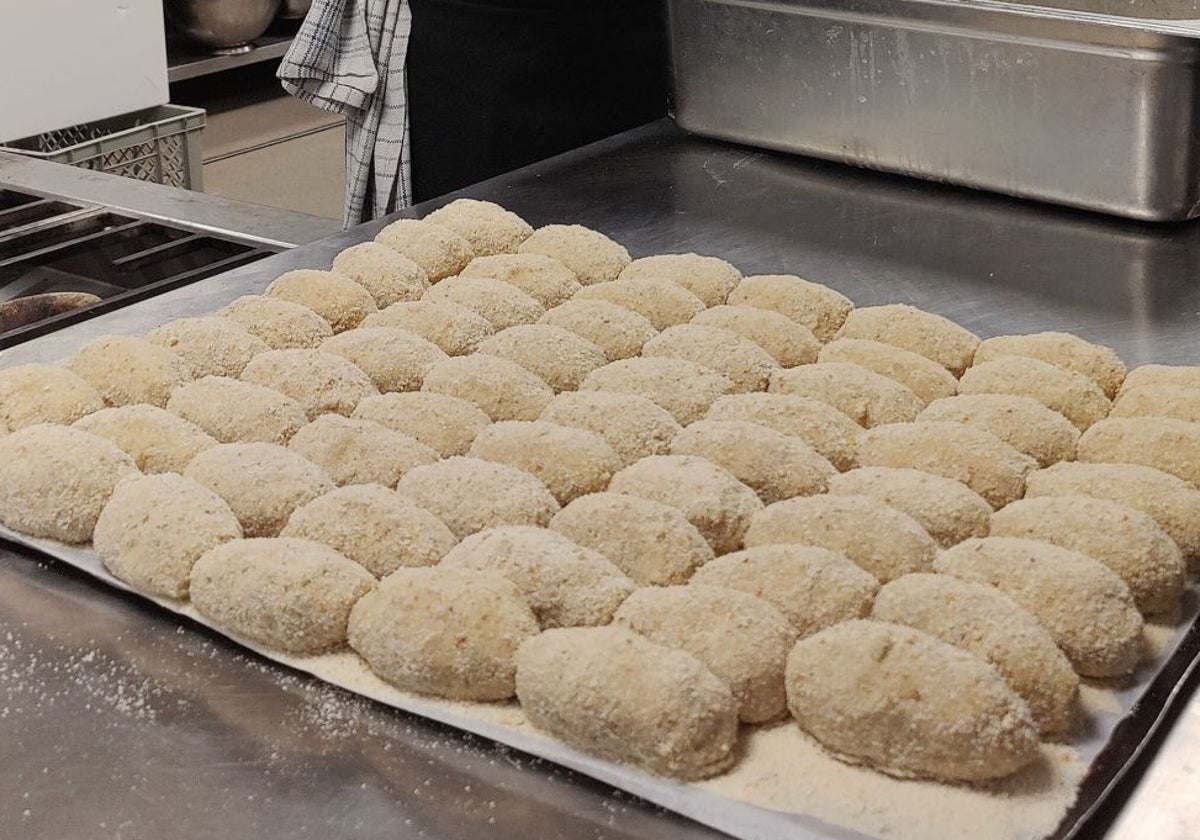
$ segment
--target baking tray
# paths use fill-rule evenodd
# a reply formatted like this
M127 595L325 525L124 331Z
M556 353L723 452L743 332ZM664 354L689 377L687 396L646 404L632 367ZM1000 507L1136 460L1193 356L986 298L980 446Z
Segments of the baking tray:
M1044 5L968 0L668 0L673 116L680 127L697 134L1144 220L1181 220L1200 216L1200 22L1198 0L1048 0Z
M1191 225L1177 238L1165 227L1125 222L790 157L689 138L664 122L469 191L471 197L500 201L536 225L567 219L605 231L639 255L692 248L726 256L747 273L798 272L834 286L866 306L903 300L952 317L983 335L1065 328L1116 347L1129 362L1196 363ZM1040 835L1059 838L1094 836L1105 815L1089 816L1104 803L1115 809L1132 788L1111 789L1138 751L1153 753L1149 732L1168 723L1172 708L1188 698L1187 670L1196 668L1198 596L1194 584L1172 638L1176 651L1143 671L1099 719L1085 756L1089 767L1074 808L1061 825ZM285 269L328 265L338 250L371 238L387 220L381 220L0 352L0 365L64 358L103 332L142 334L167 320L213 312L239 295L258 292ZM526 730L515 733L461 719L451 724L575 769L722 830L742 837L861 838L862 834L714 796L705 788L669 782L575 753ZM116 587L89 551L14 538L42 554L78 552L78 567ZM409 699L397 705L440 720L437 701ZM286 659L287 666L315 672L320 663ZM940 822L940 811L928 809L919 824Z
M0 526L0 543L9 542L62 561L108 585L133 594L206 627L265 658L396 709L487 738L586 775L742 840L875 840L875 836L804 814L790 813L722 795L708 783L682 783L588 755L529 727L515 704L454 703L400 691L377 678L353 652L345 651L313 656L297 656L265 648L232 635L210 623L187 603L145 596L111 575L91 548L65 545L51 540L31 538ZM1161 660L1140 666L1129 686L1110 692L1114 707L1092 709L1094 732L1075 744L1086 767L1075 800L1053 831L1019 834L1020 840L1075 840L1089 831L1089 822L1172 711L1175 703L1186 698L1185 684L1200 665L1200 595L1194 585L1187 591L1176 629ZM822 772L799 760L785 770L798 775ZM891 780L897 786L909 783Z
M211 624L188 604L141 595L110 574L92 549L24 536L0 525L0 539L66 563L106 585L133 594L206 627L265 658L383 704L483 737L570 769L637 796L646 801L743 840L875 840L882 835L837 824L830 816L791 812L728 796L721 779L688 785L585 754L529 727L514 704L458 704L399 691L372 674L354 653L347 651L317 656L295 656L268 649L236 637ZM1186 697L1189 676L1200 668L1200 585L1194 583L1187 591L1177 620L1169 631L1159 633L1161 654L1152 662L1142 663L1129 685L1103 693L1102 700L1088 707L1091 730L1069 745L1079 754L1071 769L1056 771L1061 778L1078 778L1077 794L1062 818L1036 832L1011 835L1020 840L1074 840L1087 835L1099 810L1107 805L1127 772ZM198 285L203 296L184 296L185 289L163 295L153 315L145 311L115 331L138 333L174 317L178 306L190 313L212 311L239 294L258 291L265 278L248 284L234 273ZM872 771L848 768L826 756L824 768L807 764L803 755L784 770L798 778L834 770L863 774L888 786L887 795L894 798L910 783L879 776ZM55 361L56 352L83 341L86 324L64 329L38 353L40 361ZM0 353L0 368L31 358ZM992 793L967 802L992 804L1005 813ZM911 789L914 797L937 795L927 789ZM948 838L956 835L942 831L928 836ZM1050 753L1052 762L1064 755L1066 750ZM863 808L881 810L882 806L864 802ZM961 796L973 796L965 787Z

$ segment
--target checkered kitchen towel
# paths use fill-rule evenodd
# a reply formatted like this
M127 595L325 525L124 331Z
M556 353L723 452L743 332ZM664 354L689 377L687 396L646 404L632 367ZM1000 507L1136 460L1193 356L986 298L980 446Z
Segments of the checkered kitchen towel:
M411 22L410 9L406 0L315 0L276 73L286 91L307 103L346 116L346 187L344 223L347 227L388 214L411 203L410 156L404 68Z

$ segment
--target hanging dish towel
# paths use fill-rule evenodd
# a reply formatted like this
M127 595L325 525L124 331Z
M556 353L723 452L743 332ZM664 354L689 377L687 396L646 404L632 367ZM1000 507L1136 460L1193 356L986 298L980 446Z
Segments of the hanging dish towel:
M406 97L405 61L412 18L407 0L315 0L276 73L286 91L305 102L346 116L346 186L344 222L346 228L389 213L411 204L409 133Z

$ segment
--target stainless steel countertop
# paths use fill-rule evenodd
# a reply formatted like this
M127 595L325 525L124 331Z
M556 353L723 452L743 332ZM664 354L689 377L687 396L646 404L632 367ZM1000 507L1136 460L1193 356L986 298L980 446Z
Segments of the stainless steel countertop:
M327 837L700 838L714 833L550 765L348 695L239 651L235 645L135 597L109 590L64 566L0 545L0 823L28 840L91 838ZM497 201L538 224L578 223L604 230L638 255L689 250L723 256L747 273L796 273L838 288L860 304L905 301L945 314L982 335L1064 328L1115 347L1130 365L1152 361L1200 364L1200 225L1156 226L1126 222L690 138L665 121L456 193ZM140 332L173 317L212 309L293 267L327 267L338 250L375 234L380 220L0 353L0 365L61 357L102 332ZM1176 722L1149 774L1106 836L1182 840L1200 820L1195 774L1200 758L1200 699L1194 698ZM452 196L405 213L420 216Z
M238 234L274 244L292 246L328 236L341 230L341 225L336 221L308 214L223 198L215 195L181 189L78 167L55 163L0 150L0 188L50 194L87 203L105 205L149 218L167 221L184 220L193 228L231 234Z

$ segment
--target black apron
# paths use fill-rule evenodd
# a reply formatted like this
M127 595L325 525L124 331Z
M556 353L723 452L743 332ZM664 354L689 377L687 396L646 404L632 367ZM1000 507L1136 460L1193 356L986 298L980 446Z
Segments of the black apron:
M664 12L661 0L411 0L412 26L406 62L414 202L423 201L659 118L667 113L667 65Z

